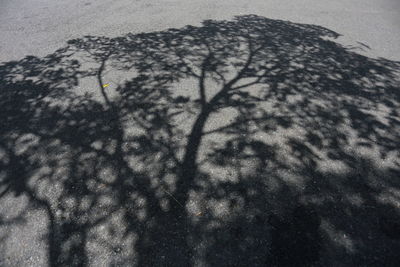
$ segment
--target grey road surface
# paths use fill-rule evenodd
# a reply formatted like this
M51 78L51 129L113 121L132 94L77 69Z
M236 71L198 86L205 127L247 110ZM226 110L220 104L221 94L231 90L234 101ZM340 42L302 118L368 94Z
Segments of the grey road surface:
M175 0L0 0L0 266L221 266L303 266L396 266L400 249L400 78L400 1L396 0ZM254 69L245 60L254 47L242 40L248 37L264 48L254 51ZM271 71L252 84L262 67ZM200 44L210 38L208 50ZM219 90L226 90L224 97L217 98ZM218 44L229 48L225 55ZM236 71L243 81L234 81ZM183 177L194 177L191 182L184 182ZM207 20L215 20L215 26L203 22ZM126 67L134 61L134 70ZM241 35L245 27L249 35ZM263 94L265 87L272 93ZM269 55L271 64L264 62Z
M343 0L329 1L300 0L295 2L289 0L277 1L270 0L260 1L240 1L236 0L226 1L133 1L127 0L113 1L109 0L91 1L83 1L73 0L69 1L23 0L2 0L0 8L0 27L2 35L0 42L0 57L2 61L21 58L26 55L43 56L62 46L68 40L86 35L91 35L115 37L131 32L146 32L188 25L199 25L204 19L229 19L236 15L249 14L255 14L274 19L288 20L294 22L321 25L342 34L345 41L352 43L361 42L366 44L372 49L368 53L390 59L399 59L400 26L400 3L395 0L359 0L347 1Z

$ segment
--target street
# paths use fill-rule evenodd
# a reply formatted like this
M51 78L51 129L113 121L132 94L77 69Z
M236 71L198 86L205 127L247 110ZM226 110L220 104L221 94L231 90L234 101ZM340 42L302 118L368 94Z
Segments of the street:
M314 0L216 1L164 1L102 0L96 1L0 0L0 227L0 266L399 266L400 243L400 2L393 0L318 1Z

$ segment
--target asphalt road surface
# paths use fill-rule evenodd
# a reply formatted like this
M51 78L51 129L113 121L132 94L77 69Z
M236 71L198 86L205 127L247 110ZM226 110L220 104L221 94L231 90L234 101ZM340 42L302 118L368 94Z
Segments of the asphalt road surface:
M228 0L214 1L68 0L0 0L0 266L348 266L399 266L400 230L400 0Z

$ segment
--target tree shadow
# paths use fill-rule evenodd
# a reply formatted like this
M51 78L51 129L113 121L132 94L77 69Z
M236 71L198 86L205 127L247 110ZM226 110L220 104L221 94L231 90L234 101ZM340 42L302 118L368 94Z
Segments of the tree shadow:
M114 38L88 36L69 41L67 46L43 58L29 56L19 61L0 64L2 87L0 91L0 199L19 202L22 195L29 200L21 216L30 210L40 210L46 212L47 235L42 237L48 248L48 263L52 266L80 266L102 264L114 266L247 266L378 265L395 266L399 242L400 165L399 62L365 57L332 41L340 35L323 27L287 22L250 15L237 17L231 21L204 21L202 26L128 35ZM107 87L107 73L121 74L124 79Z

